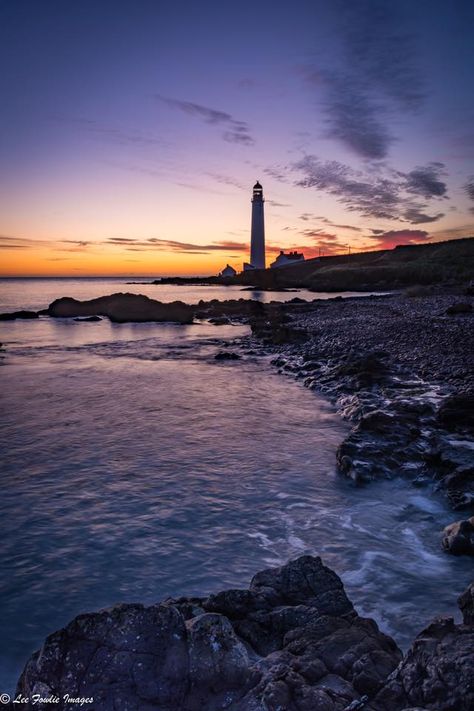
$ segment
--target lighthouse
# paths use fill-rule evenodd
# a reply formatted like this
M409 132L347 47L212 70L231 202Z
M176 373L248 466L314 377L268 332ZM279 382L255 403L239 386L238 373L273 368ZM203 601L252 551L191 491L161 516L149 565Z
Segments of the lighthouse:
M265 269L265 242L264 219L264 202L262 185L257 181L253 187L252 204L251 233L250 264L251 268L258 269Z

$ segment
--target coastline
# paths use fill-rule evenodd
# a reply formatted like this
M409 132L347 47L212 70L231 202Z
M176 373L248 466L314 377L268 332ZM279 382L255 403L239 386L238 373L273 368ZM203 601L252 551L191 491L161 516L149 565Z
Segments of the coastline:
M404 476L419 487L435 481L437 490L442 490L453 509L472 511L474 502L474 469L471 438L474 434L472 409L474 388L474 339L472 297L445 295L417 297L395 294L390 296L322 301L309 304L300 303L277 307L269 318L264 315L252 324L254 335L253 345L272 355L274 364L281 372L302 380L305 386L320 392L332 401L343 418L350 423L352 431L338 449L339 471L360 484L376 479ZM461 302L470 306L471 312L447 314L452 304Z
M306 386L319 391L335 403L338 410L354 428L340 447L338 458L340 470L359 484L381 477L405 476L419 486L430 486L434 480L444 490L453 508L467 511L469 503L465 498L472 491L463 484L472 485L472 476L458 454L465 447L452 444L453 435L458 441L467 434L464 422L439 423L440 403L459 392L468 392L472 379L467 359L472 337L472 315L447 315L446 311L456 298L444 295L412 299L395 294L389 297L302 303L298 300L285 305L273 304L259 308L249 316L254 334L235 346L240 351L271 355L276 368L303 381ZM344 709L340 704L363 698L362 687L358 697L344 696L331 706L319 708ZM400 705L365 705L353 708L402 709ZM445 345L436 332L443 329L447 332ZM447 360L442 352L451 342L453 346ZM268 708L264 706L235 705L228 708ZM231 317L248 319L249 315L240 316L237 308ZM427 705L426 708L452 708L444 705ZM210 631L206 630L203 637L209 643ZM284 704L281 708L296 709L300 707ZM453 634L452 628L443 629L443 634ZM453 591L453 598L463 591ZM194 600L184 603L196 606ZM391 346L398 342L398 351ZM424 340L419 334L428 334Z

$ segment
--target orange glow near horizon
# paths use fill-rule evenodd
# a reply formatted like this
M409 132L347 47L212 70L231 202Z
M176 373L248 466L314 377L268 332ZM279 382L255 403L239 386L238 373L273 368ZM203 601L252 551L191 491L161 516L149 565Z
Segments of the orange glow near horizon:
M114 253L100 252L88 253L78 253L68 257L51 257L51 252L44 249L31 248L26 250L3 250L0 277L39 276L116 276L128 275L161 276L174 275L178 276L207 275L216 274L225 266L226 262L237 264L244 260L216 255L185 255L163 252L150 254L144 253L132 258L122 251Z

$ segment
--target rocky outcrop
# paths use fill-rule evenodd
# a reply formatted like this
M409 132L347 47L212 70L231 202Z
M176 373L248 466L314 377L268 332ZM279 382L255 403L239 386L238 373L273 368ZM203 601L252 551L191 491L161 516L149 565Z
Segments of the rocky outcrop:
M4 313L0 313L0 321L6 321L20 319L36 319L40 317L37 312L25 310L21 310L16 312Z
M467 519L456 522L449 525L444 529L442 543L443 547L446 551L455 555L461 555L463 554L474 555L474 516Z
M51 303L48 309L48 314L54 318L75 317L105 316L115 323L133 322L144 322L151 321L162 322L166 321L182 323L191 323L193 319L193 308L179 301L165 304L142 295L126 293L117 293L109 296L101 297L87 301L81 301L68 297L58 299Z
M437 619L422 631L403 660L394 640L380 632L374 621L359 617L345 593L340 578L317 557L303 556L280 568L267 569L254 576L249 589L231 589L203 598L168 599L148 607L138 604L123 604L95 613L80 615L63 629L49 636L28 662L18 683L17 694L30 699L36 694L57 698L56 709L75 708L64 701L64 696L93 699L93 711L215 711L222 709L237 711L468 711L474 706L474 594L472 585L459 599L465 622L456 626L452 619ZM35 708L46 709L48 704L35 704Z
M474 392L465 391L454 394L444 400L441 405L438 411L438 421L441 426L449 431L459 431L474 435Z
M374 708L389 711L415 706L432 711L471 711L474 707L474 627L470 624L455 625L452 618L441 618L434 621L420 633L400 665L389 677L383 688L376 696L373 702Z
M28 662L18 684L17 693L30 698L35 694L94 698L93 708L102 711L121 709L141 711L212 711L225 708L234 711L342 711L365 695L372 697L382 688L386 678L400 662L401 654L393 640L380 632L374 621L358 617L346 595L340 579L317 558L304 556L282 567L265 570L255 575L248 590L229 590L203 598L178 598L147 607L136 604L119 605L97 613L80 615L65 628L49 636L41 649ZM68 704L60 703L54 708L65 709Z
M307 339L307 334L303 329L294 327L284 307L280 304L273 304L265 306L258 302L253 302L253 308L249 318L249 322L253 335L261 339L265 344L272 345L280 345L290 343L304 343Z

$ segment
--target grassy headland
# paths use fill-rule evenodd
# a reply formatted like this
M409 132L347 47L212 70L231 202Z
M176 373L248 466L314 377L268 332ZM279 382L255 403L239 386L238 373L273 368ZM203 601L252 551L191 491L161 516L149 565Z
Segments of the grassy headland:
M466 238L432 244L399 246L394 249L312 259L295 265L276 269L256 270L243 273L230 282L265 288L305 287L315 291L346 291L389 290L421 285L462 285L474 278L474 238Z

